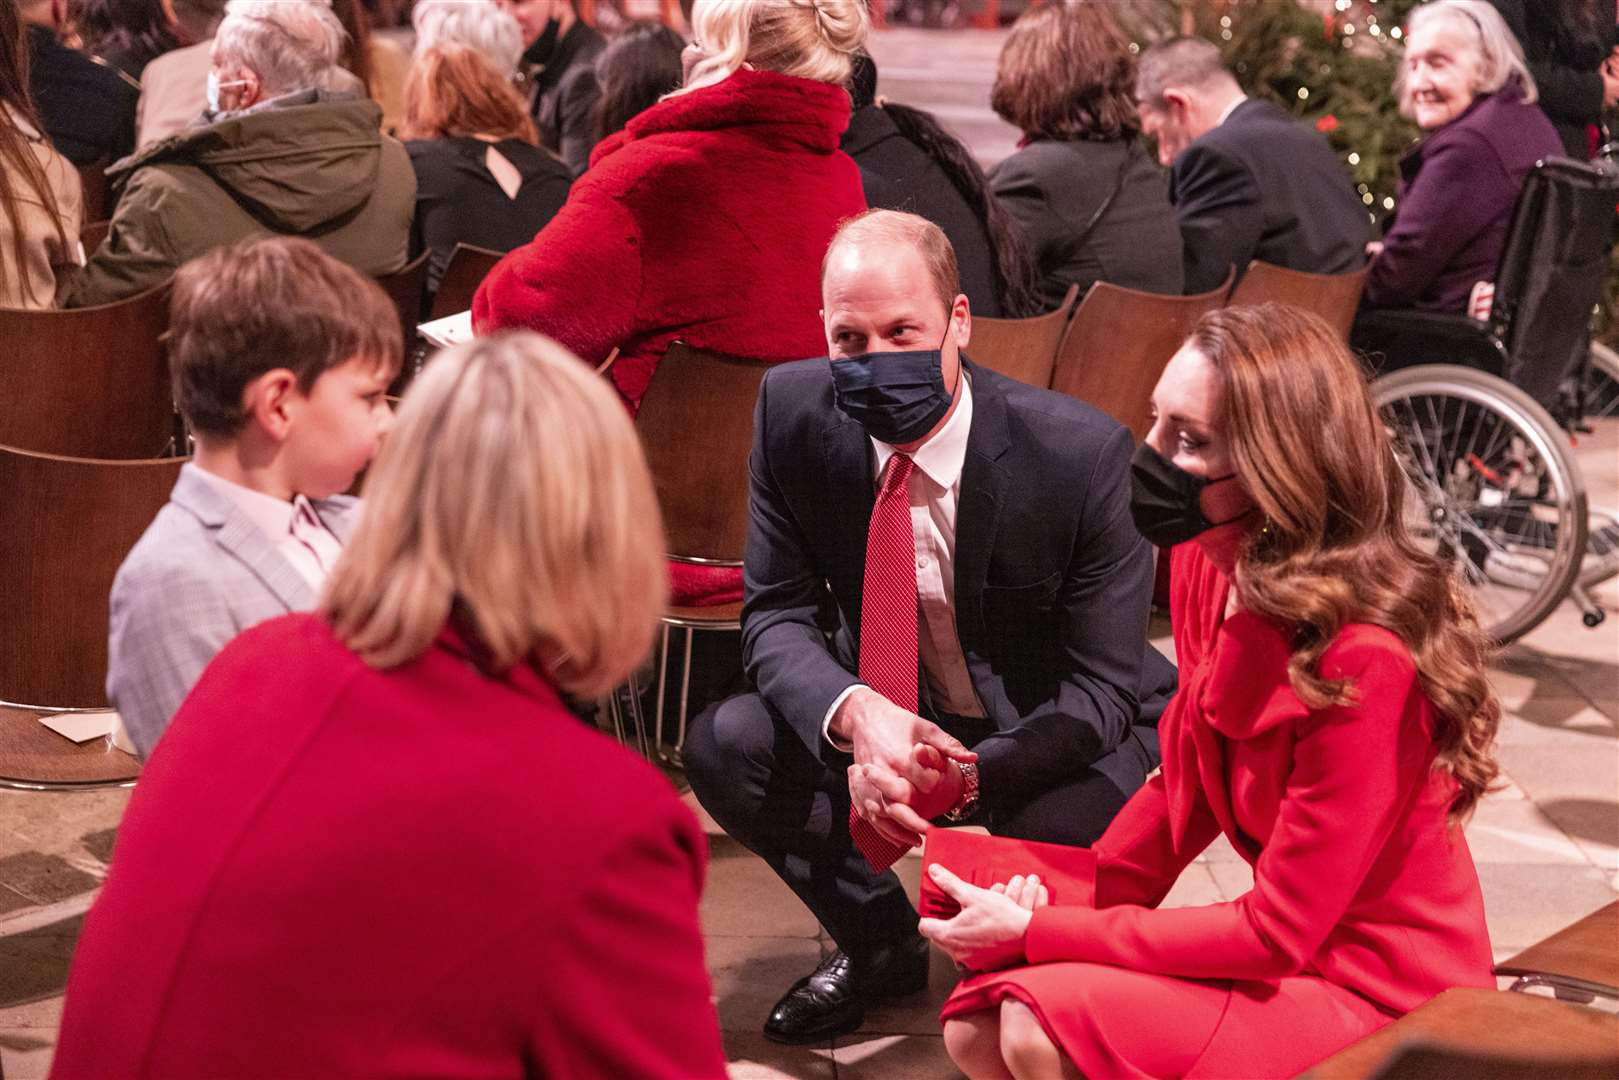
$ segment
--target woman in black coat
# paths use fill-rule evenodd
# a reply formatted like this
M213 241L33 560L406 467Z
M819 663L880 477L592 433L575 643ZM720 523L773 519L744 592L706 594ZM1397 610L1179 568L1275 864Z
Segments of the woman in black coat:
M1586 161L1604 138L1600 133L1602 113L1619 103L1619 24L1619 3L1613 0L1490 0L1522 45L1539 92L1539 104L1556 128L1569 157Z
M1033 7L1017 20L1002 51L991 103L997 114L1026 133L1020 149L990 172L990 186L1005 207L1021 223L1034 257L1040 296L1047 309L1056 307L1072 283L1086 291L1096 280L1160 294L1180 295L1183 284L1182 241L1162 171L1139 139L1140 126L1133 98L1134 64L1123 37L1101 4Z

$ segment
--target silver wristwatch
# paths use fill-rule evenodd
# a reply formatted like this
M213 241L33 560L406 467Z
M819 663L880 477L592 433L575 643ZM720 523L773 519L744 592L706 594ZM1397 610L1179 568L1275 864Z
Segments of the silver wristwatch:
M979 810L979 771L976 763L959 763L963 784L962 795L956 806L944 815L947 820L956 823L960 823L970 820Z

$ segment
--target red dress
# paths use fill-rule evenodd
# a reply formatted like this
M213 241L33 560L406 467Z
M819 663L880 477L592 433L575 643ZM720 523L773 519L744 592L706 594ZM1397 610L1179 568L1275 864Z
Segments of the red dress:
M478 333L513 327L532 329L554 338L594 365L620 350L609 377L634 412L668 346L677 340L722 354L776 362L826 355L819 278L823 257L840 221L867 209L857 165L838 147L850 116L850 100L843 87L761 70L741 69L718 84L658 103L595 148L589 170L576 181L566 204L531 243L508 254L487 277L474 298L473 314ZM678 604L718 604L742 598L740 570L674 564L673 599Z
M369 668L314 614L274 618L240 635L210 664L151 756L124 818L106 886L88 915L72 964L53 1078L223 1080L236 1077L724 1078L725 1066L696 913L707 849L699 826L663 775L568 714L552 688L526 665L499 679L480 674L464 641L448 629L419 659L386 672Z
M1223 619L1230 582L1194 542L1175 548L1171 607L1182 686L1162 721L1164 769L1133 797L1097 844L1096 907L1045 907L1035 911L1024 942L1029 965L966 979L943 1007L945 1020L990 1007L1009 996L1024 1002L1083 1074L1098 1077L1281 1077L1298 1072L1452 986L1492 987L1491 954L1476 871L1460 829L1445 821L1455 782L1433 768L1432 711L1405 646L1387 630L1364 624L1346 625L1321 661L1324 676L1353 679L1360 700L1353 706L1308 709L1293 692L1287 679L1288 640L1280 628L1246 612ZM1191 908L1156 909L1181 871L1222 832L1254 869L1255 887L1235 901Z

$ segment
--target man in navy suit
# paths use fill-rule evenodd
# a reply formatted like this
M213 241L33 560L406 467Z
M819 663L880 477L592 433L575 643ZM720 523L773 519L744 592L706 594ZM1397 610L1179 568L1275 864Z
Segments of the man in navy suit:
M1171 167L1170 195L1182 233L1186 294L1197 294L1218 288L1234 265L1239 278L1253 259L1313 273L1337 274L1361 267L1370 227L1366 209L1353 190L1344 167L1324 138L1271 103L1247 98L1222 62L1218 48L1201 38L1181 37L1159 43L1143 53L1137 73L1136 96L1143 132L1157 140L1160 163Z
M765 377L756 407L743 616L743 658L755 691L731 698L697 717L685 748L688 776L701 802L729 833L767 860L827 928L839 948L775 1006L764 1032L780 1042L809 1042L859 1027L868 1002L925 986L928 954L898 878L874 870L851 839L851 805L869 827L904 846L918 839L927 819L982 823L998 834L1082 844L1095 840L1156 763L1155 719L1174 684L1174 669L1145 643L1152 569L1150 550L1132 524L1128 505L1131 435L1114 420L1078 401L1005 378L967 359L972 318L948 240L938 227L912 214L872 210L839 229L823 264L823 314L831 357L776 366ZM865 628L868 536L895 457L905 465L910 520L886 582L904 581L895 617ZM904 709L862 681L871 645L916 612L914 647L917 710Z

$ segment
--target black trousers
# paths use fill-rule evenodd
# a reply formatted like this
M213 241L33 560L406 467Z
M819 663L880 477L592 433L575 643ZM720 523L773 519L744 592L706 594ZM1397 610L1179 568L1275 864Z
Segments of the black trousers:
M742 693L708 708L692 722L683 754L688 780L703 806L730 835L764 859L815 915L840 948L857 958L914 935L918 917L893 871L877 874L853 845L847 824L851 804L846 771L853 759L821 739L815 752L757 693ZM1133 778L1126 788L1089 766L1066 784L1040 792L999 793L990 800L989 829L999 835L1085 846L1095 842L1156 762L1146 748L1133 736L1113 753L1125 767L1108 769L1113 775ZM988 721L938 717L939 724L970 747L993 730Z

